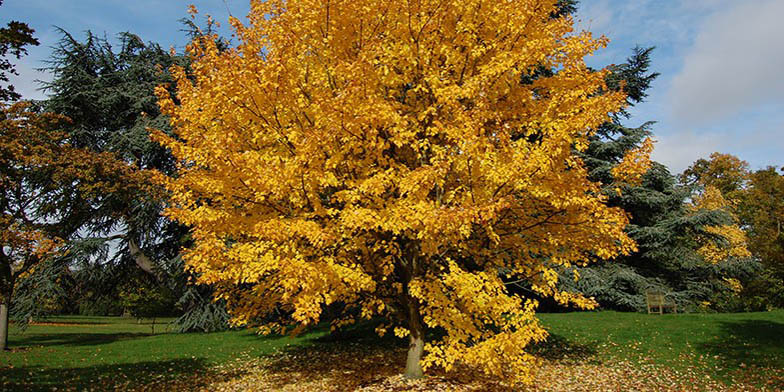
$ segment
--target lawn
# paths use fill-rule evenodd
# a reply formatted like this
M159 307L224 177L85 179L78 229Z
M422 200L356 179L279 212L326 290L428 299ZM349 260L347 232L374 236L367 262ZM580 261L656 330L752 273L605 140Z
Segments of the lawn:
M31 326L22 333L12 327L10 344L13 351L0 353L0 390L42 390L187 389L244 389L253 385L262 389L297 390L296 385L313 385L314 390L335 389L383 390L387 378L395 376L401 369L404 349L395 338L378 339L370 333L372 325L365 325L337 335L329 335L326 329L317 329L296 338L259 336L249 330L209 333L180 334L168 332L159 319L153 335L149 320L139 324L135 319L104 317L57 317ZM539 315L551 334L550 342L534 349L544 358L548 370L543 377L559 382L583 373L609 379L612 374L635 374L665 370L684 383L693 377L700 386L710 380L733 389L741 384L746 388L784 388L784 311L762 313L653 315L611 312L588 312ZM464 381L444 378L440 372L431 372L433 379L456 384ZM536 390L549 390L543 383Z

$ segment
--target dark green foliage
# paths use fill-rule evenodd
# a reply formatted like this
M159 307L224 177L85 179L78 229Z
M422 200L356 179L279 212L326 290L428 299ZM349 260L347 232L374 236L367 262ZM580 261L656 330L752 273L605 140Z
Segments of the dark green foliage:
M70 264L76 288L70 295L81 299L77 307L82 310L111 310L114 306L103 306L124 303L124 309L135 308L149 316L167 307L169 311L179 308L183 313L180 329L208 331L225 328L228 316L222 304L204 300L212 295L207 287L192 287L188 285L190 277L179 258L180 249L188 246L188 229L161 216L165 203L146 194L132 195L107 195L97 203L85 203L83 198L76 190L65 190L54 203L57 211L71 223L70 245L72 249ZM170 176L175 175L175 161L168 151L149 139L148 127L170 133L168 118L160 114L154 90L159 85L171 86L172 78L168 71L173 64L187 67L189 61L186 56L170 53L154 43L145 43L139 36L124 32L117 36L118 48L114 48L108 40L87 32L84 42L61 30L63 36L55 50L48 68L55 78L44 86L50 97L45 103L47 109L70 117L73 123L67 130L72 144L98 152L109 152L138 170L154 169ZM146 290L119 292L117 288L130 279L141 279L139 265L147 272ZM204 34L192 21L185 28L193 35ZM166 303L166 307L147 307L143 299L146 295L151 303ZM207 25L206 33L212 33L212 25ZM133 251L133 245L138 245L140 253Z
M10 317L18 327L22 329L26 328L30 320L36 319L55 314L67 313L68 301L69 282L62 269L62 263L57 259L49 259L38 265L35 271L27 277L18 282L12 302Z
M126 32L118 35L120 49L116 52L107 38L100 38L88 31L84 42L80 42L66 31L60 30L63 36L56 47L46 69L54 75L53 80L45 84L43 89L51 95L47 101L47 109L67 116L74 121L70 132L74 145L102 151L112 151L127 159L135 160L140 167L171 168L171 158L155 143L149 142L146 127L156 125L165 131L169 129L167 120L160 115L153 91L157 85L172 82L167 70L172 64L184 64L185 60L182 56L173 56L156 43L144 43L139 36Z
M18 75L14 65L10 61L7 56L11 56L18 60L27 53L26 46L30 45L35 46L39 45L39 41L33 36L34 32L27 24L17 21L9 21L6 27L0 28L0 83L4 84L0 86L0 102L7 101L14 101L22 98L15 90L14 86L10 85L5 85L9 80L9 74ZM2 6L2 0L0 0L0 6Z
M225 330L229 328L229 322L230 316L226 310L225 302L221 300L217 302L213 300L211 290L205 286L199 285L197 286L188 286L185 292L180 298L176 305L183 310L183 314L174 322L178 332L209 332Z
M649 72L650 64L650 55L656 47L643 48L638 46L633 49L633 55L627 59L627 62L619 65L613 65L609 67L611 73L606 81L608 88L615 90L623 89L627 96L626 103L632 106L643 101L647 96L646 92L650 85L660 74L656 72ZM628 112L621 110L619 114L628 118Z
M171 82L167 69L174 64L185 64L183 56L173 56L156 44L143 42L141 38L131 33L123 33L118 36L119 50L115 51L109 41L87 32L85 41L81 42L61 29L63 36L55 50L47 69L55 77L43 87L50 96L45 105L48 110L67 116L73 121L67 129L72 145L98 152L109 152L138 170L154 169L169 174L173 173L176 164L168 152L149 139L147 127L169 131L168 120L160 114L154 92L156 86ZM66 189L55 202L58 212L71 222L72 234L68 237L80 251L74 253L74 259L79 259L79 268L84 274L103 263L136 264L139 260L130 253L130 243L138 245L144 255L156 262L161 262L178 254L184 229L172 224L160 215L164 203L147 195L108 194L97 203L85 203L79 191ZM110 246L113 250L111 258L95 258L93 251ZM146 269L162 280L166 275Z
M576 12L579 1L577 0L558 0L556 4L556 11L550 17L557 18L567 15L570 15Z
M730 260L714 265L707 264L697 252L699 245L696 240L698 235L706 236L705 227L732 223L731 216L724 211L694 210L687 204L695 194L696 187L687 185L681 185L665 166L655 162L637 186L617 182L610 172L629 150L639 146L650 134L651 121L633 129L622 125L619 120L627 116L627 112L621 112L610 122L603 124L591 138L588 149L582 155L591 179L601 183L609 205L622 208L630 214L630 223L625 230L637 242L639 250L632 255L578 269L582 279L577 282L573 280L571 271L565 271L561 279L563 289L581 292L596 299L603 307L624 310L645 310L645 290L658 289L670 294L682 307L705 301L715 300L716 295L727 291L723 277L748 277L759 270L758 264L751 260ZM644 49L637 47L626 63L611 68L613 72L608 78L608 86L614 89L623 89L628 95L627 101L632 105L641 101L647 96L645 92L658 74L649 72L651 48Z

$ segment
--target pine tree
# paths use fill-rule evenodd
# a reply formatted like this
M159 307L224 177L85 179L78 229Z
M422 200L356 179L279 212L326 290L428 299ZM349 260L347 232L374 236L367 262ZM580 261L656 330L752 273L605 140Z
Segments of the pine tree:
M167 70L175 64L187 67L189 60L184 56L171 53L155 43L146 43L137 35L128 32L117 35L118 47L114 48L108 39L98 37L88 31L82 42L61 29L62 37L49 62L48 69L55 77L43 86L49 97L43 104L47 110L69 117L72 121L64 130L75 147L112 154L134 171L141 172L152 170L169 175L175 175L175 161L170 152L149 139L148 127L169 132L168 118L160 113L154 91L157 86L171 84L174 80ZM187 229L161 216L164 200L154 194L107 194L97 203L86 203L82 192L75 188L66 188L52 203L70 225L62 237L68 239L69 256L60 270L59 278L72 281L72 287L81 288L83 300L102 302L106 298L117 298L119 284L137 274L129 266L143 270L148 276L134 278L148 281L146 285L157 285L162 291L179 293L184 314L180 325L198 326L201 320L225 320L227 316L223 305L187 300L211 296L208 287L190 287L179 257L180 250L188 245ZM197 329L206 330L225 328L228 324L209 322Z
M700 251L705 242L718 242L725 246L726 238L711 232L712 228L734 224L732 216L727 210L696 207L689 202L697 196L700 188L692 184L680 184L664 165L654 162L638 184L620 180L612 173L629 151L644 146L651 134L652 121L637 127L627 127L621 123L630 116L623 110L616 113L612 121L602 124L591 138L588 148L581 156L589 169L589 179L603 183L602 191L609 199L608 204L622 208L630 215L630 222L625 231L637 242L638 251L626 256L577 269L581 280L567 279L574 271L564 271L561 281L564 287L594 297L603 307L626 310L645 310L645 290L656 289L670 293L675 300L683 305L709 300L716 292L729 289L725 278L746 277L758 269L758 265L746 257L731 257L715 262L708 262ZM621 89L626 93L629 106L644 101L651 84L659 74L649 71L652 48L637 48L626 63L613 67L607 82L610 89Z

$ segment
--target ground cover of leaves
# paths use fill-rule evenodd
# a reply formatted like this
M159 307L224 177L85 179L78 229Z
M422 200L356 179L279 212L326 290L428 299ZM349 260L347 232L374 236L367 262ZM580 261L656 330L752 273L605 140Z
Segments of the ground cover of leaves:
M358 391L365 392L388 391L603 391L774 391L784 389L784 370L766 369L763 373L747 368L729 375L730 383L710 378L699 367L705 364L697 358L685 358L691 365L679 370L668 368L641 360L636 362L624 361L602 362L568 357L542 359L534 385L505 385L464 368L448 373L431 369L423 380L407 380L400 375L405 353L405 348L368 347L361 344L344 344L339 345L319 345L283 352L267 358L240 358L235 362L210 369L212 374L168 381L162 384L150 384L135 390L193 390L198 389L212 391ZM763 379L755 376L762 373L767 374Z

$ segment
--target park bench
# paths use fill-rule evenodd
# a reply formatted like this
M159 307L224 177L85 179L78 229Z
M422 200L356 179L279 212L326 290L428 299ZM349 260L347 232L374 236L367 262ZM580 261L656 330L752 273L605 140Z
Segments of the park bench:
M677 313L677 304L672 300L667 300L665 293L658 291L652 290L646 292L646 296L647 308L649 314L654 313L663 314L663 310L667 308L671 309L673 313Z

